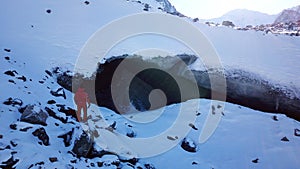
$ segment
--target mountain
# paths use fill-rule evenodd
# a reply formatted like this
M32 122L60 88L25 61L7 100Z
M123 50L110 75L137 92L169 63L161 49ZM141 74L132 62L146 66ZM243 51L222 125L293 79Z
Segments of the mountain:
M210 21L218 23L221 23L226 20L231 21L237 26L242 27L244 27L248 25L256 26L257 25L273 23L276 17L276 15L271 15L255 11L253 11L245 9L237 9L229 12L218 18L210 19L206 21Z
M299 6L288 9L283 10L275 20L274 23L283 23L296 22L300 20L300 4Z

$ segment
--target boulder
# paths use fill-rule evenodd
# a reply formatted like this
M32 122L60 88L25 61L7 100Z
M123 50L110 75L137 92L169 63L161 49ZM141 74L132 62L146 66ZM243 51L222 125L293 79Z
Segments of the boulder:
M21 121L26 122L33 124L40 124L46 126L46 121L48 117L48 113L42 110L42 109L35 105L28 105L25 109L21 116Z
M193 153L197 151L197 146L195 142L189 138L186 138L182 141L181 146L185 151L189 152L193 152Z
M35 136L39 138L38 139L42 141L42 143L46 146L50 145L49 141L49 137L46 132L44 128L40 128L38 129L37 129L33 132L31 133Z
M87 157L90 151L93 146L93 143L89 136L85 133L83 133L80 137L80 138L75 140L74 146L72 150L72 152L76 154L78 158L79 157Z

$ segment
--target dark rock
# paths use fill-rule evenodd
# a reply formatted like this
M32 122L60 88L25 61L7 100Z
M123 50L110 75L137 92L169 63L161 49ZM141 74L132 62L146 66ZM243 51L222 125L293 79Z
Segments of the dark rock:
M23 105L23 101L22 100L17 98L13 99L11 97L9 98L5 101L4 100L3 104L8 105L17 106L15 105L22 106Z
M38 107L34 105L28 105L24 111L21 116L21 121L27 122L33 124L40 124L46 126L46 121L48 117L48 114Z
M44 84L44 81L40 80L39 82L40 84Z
M294 131L294 135L298 137L300 137L300 130L299 129L295 129Z
M49 100L48 99L47 104L55 104L57 102L54 100Z
M76 119L77 119L76 112L75 110L69 107L66 108L66 106L61 104L60 104L55 105L59 108L58 111L64 113L68 116L71 116L75 118Z
M199 18L195 18L194 17L193 22L198 22L199 20Z
M28 105L27 105L23 107L20 107L18 110L21 114L24 113L24 112Z
M276 117L274 114L273 119L274 121L278 121L277 115Z
M195 130L198 130L198 128L196 128L194 124L190 123L189 126Z
M4 51L10 53L11 51L11 49L9 49L5 48Z
M155 169L155 167L151 164L144 164L145 168L148 169Z
M51 157L50 156L49 161L53 163L53 162L57 162L58 161L57 157Z
M6 71L5 70L4 74L10 76L14 77L14 76L18 74L15 70L12 71L10 70Z
M72 148L72 152L76 154L78 158L79 157L87 157L89 153L93 146L93 142L92 141L86 133L83 133L80 137L80 138L75 140L74 147Z
M58 136L58 138L62 138L64 143L65 147L69 147L71 144L72 137L74 132L74 128L72 128L72 130L64 134Z
M46 146L50 145L49 142L49 137L46 132L44 128L40 128L38 129L37 129L33 132L31 133L35 136L39 138L38 139L42 141L42 143Z
M17 79L22 80L24 82L28 81L27 80L25 76L20 76L22 77L17 77Z
M5 169L10 169L15 168L14 165L18 163L19 159L14 159L14 158L12 155L7 161L3 162L0 164L0 168Z
M0 139L4 138L2 137L4 136L0 134Z
M51 9L47 9L46 12L50 14L52 12Z
M11 149L10 145L6 145L5 147L0 147L0 151L7 149Z
M27 168L29 169L33 168L35 165L36 167L35 168L39 168L40 169L44 167L41 167L45 164L42 160L41 162L38 162L34 164L32 164Z
M193 160L192 165L197 165L199 163L194 161Z
M87 5L89 5L91 3L88 1L83 2Z
M236 26L232 23L234 22L228 21L223 21L222 24L223 26L234 27Z
M3 58L6 58L4 59L9 61L11 59L9 58L11 57L7 56Z
M10 80L7 81L14 84L16 84L16 82L15 81L10 79Z
M51 72L49 70L45 70L46 74L48 74L51 78L53 76Z
M127 136L131 138L136 137L136 133L132 130L128 132L127 131L126 136Z
M252 163L258 163L259 159L257 158L253 160L252 159Z
M193 153L197 151L197 147L196 143L192 140L188 138L186 138L182 141L181 146L182 148L188 152L193 152Z
M16 147L18 145L15 141L11 140L10 143L13 147Z
M55 112L49 108L47 107L45 107L45 109L49 115L50 116L60 121L65 124L66 122L67 124L67 117L66 119L62 117L57 116Z
M66 98L65 92L63 88L60 88L55 91L51 90L50 92L52 95L56 97L60 97L60 96L64 98L65 100Z
M287 137L283 137L281 140L281 141L288 142L289 142L289 139Z
M30 129L34 127L32 127L28 126L30 127L21 128L20 131L25 132L26 132Z
M17 124L10 124L10 126L9 127L13 130L17 130Z

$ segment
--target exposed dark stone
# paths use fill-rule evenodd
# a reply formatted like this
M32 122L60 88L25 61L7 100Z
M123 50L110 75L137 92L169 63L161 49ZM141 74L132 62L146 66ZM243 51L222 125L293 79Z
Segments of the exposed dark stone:
M194 124L190 123L189 126L195 130L198 130L198 128L196 128Z
M294 135L298 137L300 137L300 129L295 129L294 131Z
M21 107L17 110L21 113L25 113L24 112L26 109L28 105L25 105L27 106Z
M13 130L17 130L17 124L10 124L10 126L9 127Z
M12 155L8 160L3 162L0 164L0 168L5 169L13 169L16 167L13 167L14 165L18 163L19 159L14 159L14 158Z
M49 137L46 132L44 128L40 128L38 129L37 129L33 132L31 133L35 136L39 138L38 139L42 141L42 143L46 146L50 145L49 142Z
M20 120L26 122L33 124L40 124L46 126L46 121L48 117L48 114L41 109L34 105L28 105L22 114Z
M92 141L86 133L83 133L80 137L80 138L75 140L74 147L72 148L72 152L76 154L78 158L79 157L87 157L89 153L93 146L93 142Z
M9 61L11 59L9 58L11 57L7 56L3 58L6 58L4 59Z
M48 70L45 70L46 74L47 74L51 77L52 77L52 73Z
M27 168L30 169L33 168L34 166L37 166L35 168L38 168L41 169L42 167L45 163L42 160L41 162L38 162L34 164L32 164ZM37 167L38 166L38 167Z
M51 90L50 92L53 96L57 97L61 97L60 96L64 98L65 100L66 98L66 96L63 88L60 88L55 91Z
M17 83L13 80L9 79L8 82L15 84Z
M21 128L20 131L25 132L26 132L30 129L34 127L32 127L28 126L30 127Z
M198 163L194 161L193 160L192 165L197 165Z
M72 130L64 134L58 136L58 138L63 138L63 140L65 147L69 147L71 144L72 137L74 132L74 128L72 128Z
M58 111L64 113L68 116L71 116L75 118L76 119L77 119L76 112L75 110L69 107L66 108L66 106L61 104L60 104L55 105L59 108Z
M13 147L16 147L18 145L15 141L11 140L10 143Z
M88 1L83 2L87 5L89 5L91 3Z
M287 137L283 137L281 140L281 141L288 142L289 142L289 139Z
M24 82L28 81L27 80L25 76L20 76L22 77L17 77L17 79L22 80Z
M41 83L39 84L44 84L44 81L41 80L37 82Z
M55 104L57 102L54 100L49 100L48 99L47 104Z
M274 121L278 121L277 115L276 117L274 114L273 119Z
M4 100L3 104L8 105L17 106L15 105L22 106L23 105L23 101L22 100L17 98L13 99L11 97L9 98L5 101Z
M47 9L46 12L50 14L52 12L51 9Z
M188 152L193 152L193 153L197 151L197 147L196 144L190 139L186 138L182 141L181 146L182 148Z
M51 157L50 156L49 161L53 163L53 162L57 162L58 161L57 157Z
M252 163L258 163L259 159L257 158L253 160L252 159Z
M2 137L4 136L0 134L0 139L4 138Z
M18 74L15 70L12 71L10 70L6 71L3 73L9 76L12 76L13 77Z
M11 51L11 49L5 48L4 51L10 53Z
M148 169L155 169L155 167L151 164L144 164L145 168Z
M126 136L127 136L131 138L136 137L136 133L132 130L128 132L127 131Z
M47 107L45 107L45 110L48 112L49 116L50 116L60 121L65 124L66 122L67 124L67 117L66 119L62 117L57 116L55 112L49 108Z

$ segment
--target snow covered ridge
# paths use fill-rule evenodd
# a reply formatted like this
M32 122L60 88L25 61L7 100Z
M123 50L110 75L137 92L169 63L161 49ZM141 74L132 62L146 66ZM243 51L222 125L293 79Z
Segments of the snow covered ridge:
M227 84L227 101L233 103L241 105L266 112L281 113L285 114L290 117L295 119L300 120L300 97L299 99L300 90L295 86L287 86L282 84L278 84L266 79L258 74L239 69L225 69L225 73ZM77 74L74 79L78 79L78 82L73 83L73 85L83 83L87 86L93 86L94 83L95 90L89 89L90 94L92 95L96 92L96 97L93 101L94 103L111 109L119 113L114 105L111 93L112 75L124 58L130 58L132 65L146 65L150 64L160 70L164 70L167 72L173 68L176 64L173 57L179 57L192 68L198 58L193 55L183 54L175 56L145 58L137 55L130 56L125 54L126 55L111 57L104 63L99 65L97 72L94 76L88 79L82 79L83 76ZM196 97L191 92L185 99L181 100L180 91L168 76L150 71L140 75L130 83L133 90L129 91L132 103L139 110L145 111L149 109L149 100L148 102L149 93L154 89L158 88L163 90L167 97L167 104L179 103ZM193 75L190 74L184 69L178 69L177 76L182 79L187 84L192 82L192 75L196 78L201 98L211 99L211 94L209 74L217 78L222 75L218 69L200 70L192 70ZM63 73L58 73L58 83L66 89L71 90L71 82L72 76L62 72ZM126 73L132 72L128 66L128 70L124 70L123 80L126 80ZM122 84L122 78L118 83ZM125 107L129 105L121 105ZM119 91L123 92L127 91Z

